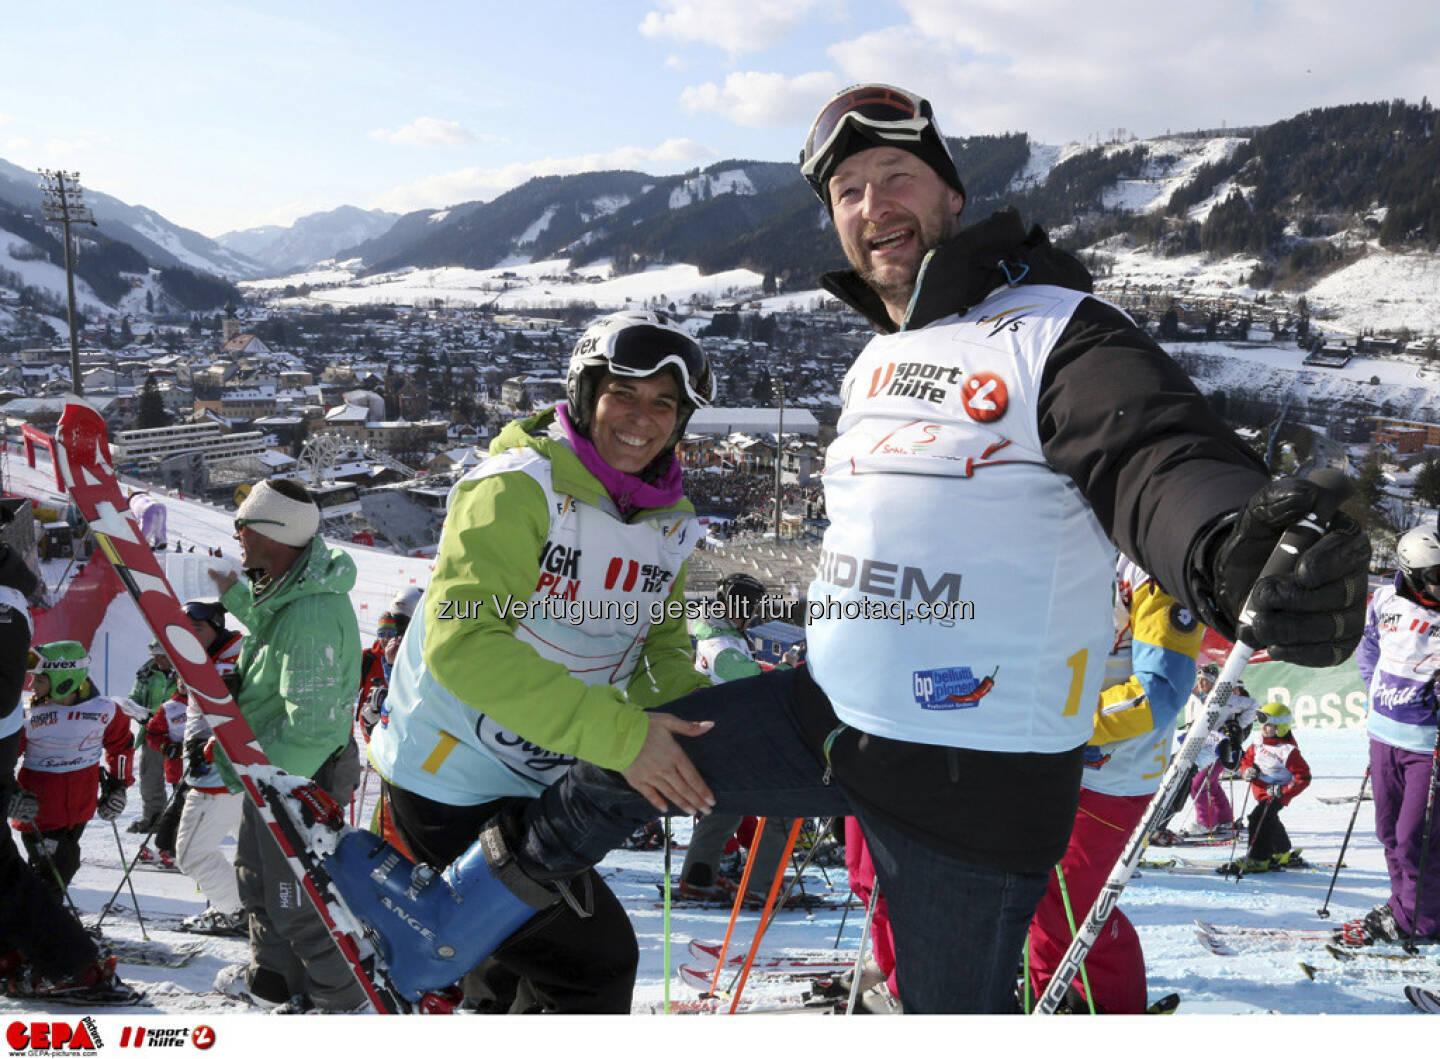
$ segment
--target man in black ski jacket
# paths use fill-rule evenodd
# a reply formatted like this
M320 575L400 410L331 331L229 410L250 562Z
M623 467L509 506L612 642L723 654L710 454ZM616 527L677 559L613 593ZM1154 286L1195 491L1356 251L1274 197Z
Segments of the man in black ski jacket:
M114 960L102 961L94 941L51 888L44 885L19 852L10 827L0 825L0 891L6 906L0 918L0 991L25 996L105 994L123 988L114 974ZM39 583L17 552L0 540L0 802L10 819L28 823L38 815L38 803L15 783L15 770L24 719L21 704L31 637L30 613L27 600ZM0 526L13 520L16 500L0 500Z
M1010 210L963 227L964 187L926 100L890 85L860 85L840 93L820 112L802 155L802 172L830 214L852 270L825 277L825 287L866 315L879 333L845 374L838 434L827 453L824 487L830 523L809 598L808 665L699 691L652 713L646 739L631 767L613 773L582 763L457 860L442 883L407 896L408 869L369 871L382 857L338 858L338 877L352 892L381 883L391 910L398 904L457 945L456 976L645 820L658 811L859 817L892 918L900 995L907 1013L1014 1011L1014 981L1024 936L1053 864L1064 854L1078 802L1083 756L1112 635L1110 597L1116 547L1150 571L1159 585L1208 624L1233 639L1242 602L1255 585L1249 637L1287 662L1333 666L1352 653L1363 628L1369 544L1354 522L1340 517L1289 574L1255 582L1282 531L1313 509L1319 490L1304 480L1270 482L1260 462L1218 418L1182 370L1119 310L1093 297L1086 269ZM425 957L401 975L416 984L445 977L445 960Z

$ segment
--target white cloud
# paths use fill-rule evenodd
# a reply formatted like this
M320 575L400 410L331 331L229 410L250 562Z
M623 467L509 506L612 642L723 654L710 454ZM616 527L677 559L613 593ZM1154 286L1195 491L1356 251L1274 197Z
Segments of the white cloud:
M109 148L113 143L112 138L105 134L92 134L88 133L70 137L56 137L48 139L43 143L42 149L45 156L67 164L99 148Z
M398 212L449 206L465 201L488 200L537 176L560 175L602 170L629 169L645 172L670 173L715 160L718 156L714 150L688 139L670 139L654 147L621 147L607 152L522 162L492 169L473 167L435 175L389 190L376 198L370 206Z
M1003 0L899 0L910 20L832 45L827 53L847 80L888 80L928 95L934 102L943 128L951 135L1023 129L1042 141L1057 142L1121 128L1140 134L1277 121L1313 107L1400 97L1417 103L1427 87L1440 81L1440 54L1432 45L1440 35L1440 6L1412 6L1401 0L1370 0L1360 34L1353 7L1342 0L1218 0L1206 5L1156 5L1145 0L1109 0L1099 10L1060 0L1031 0L1022 6Z
M722 87L710 82L685 88L680 97L680 105L689 115L706 112L720 115L742 127L777 127L808 122L823 102L842 86L840 78L830 72L812 72L790 77L777 73L737 72L728 75Z
M4 147L7 153L11 155L27 152L32 148L32 141L26 138L16 138L5 141Z
M0 125L3 125L14 120L13 116L0 111Z
M640 32L647 37L714 45L733 55L768 48L784 40L816 9L836 9L836 0L659 0L665 11L649 11L639 25Z
M419 117L404 127L392 130L381 129L373 130L370 134L373 139L400 145L418 147L441 147L460 146L477 142L497 142L498 138L480 135L457 122L428 117Z

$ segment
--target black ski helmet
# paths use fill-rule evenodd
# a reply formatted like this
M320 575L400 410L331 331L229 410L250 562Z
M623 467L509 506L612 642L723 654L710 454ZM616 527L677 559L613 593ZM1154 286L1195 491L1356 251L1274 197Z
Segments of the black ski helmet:
M588 437L597 395L596 386L607 372L616 376L647 377L669 368L674 370L681 385L675 427L662 458L678 443L693 412L699 407L707 407L714 400L716 385L709 360L700 345L665 313L650 311L624 311L603 316L591 323L573 349L566 380L567 412L571 423Z
M717 583L716 600L726 617L734 619L743 625L757 617L766 594L765 586L753 576L743 573L731 573Z
M226 609L218 599L195 599L185 603L182 608L189 619L207 624L215 631L218 637L224 637L228 632L225 622Z

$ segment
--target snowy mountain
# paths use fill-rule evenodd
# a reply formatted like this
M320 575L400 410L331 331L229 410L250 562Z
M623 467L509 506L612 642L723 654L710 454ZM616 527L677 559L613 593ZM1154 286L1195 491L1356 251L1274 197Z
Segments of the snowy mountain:
M230 232L217 237L216 242L226 249L263 264L275 274L293 271L337 256L341 251L384 235L393 225L400 215L380 210L364 210L348 205L302 217L289 226L267 226Z
M1244 259L1240 281L1253 287L1301 290L1381 249L1392 254L1432 252L1440 235L1440 193L1426 177L1440 168L1440 137L1433 137L1434 109L1395 102L1316 109L1262 128L1191 132L1148 139L1057 146L1034 143L1024 132L950 140L967 192L967 217L978 219L1008 204L1104 272L1104 255L1131 249L1161 260L1181 256ZM408 214L382 237L350 249L370 273L449 266L484 270L563 257L575 268L607 261L618 275L683 262L706 273L741 268L774 278L780 291L809 288L820 271L842 262L825 212L791 164L729 160L682 175L656 178L629 171L537 178L492 200Z
M263 266L199 233L175 224L147 207L127 204L96 189L84 187L84 199L94 215L100 233L134 248L156 267L174 267L236 279L260 276L267 272ZM42 197L39 175L0 159L0 205L8 205L38 218Z

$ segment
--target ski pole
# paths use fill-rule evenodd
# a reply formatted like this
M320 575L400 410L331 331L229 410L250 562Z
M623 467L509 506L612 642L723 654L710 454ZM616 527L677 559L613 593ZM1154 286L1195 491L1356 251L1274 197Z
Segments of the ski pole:
M120 891L129 880L136 864L158 829L161 821L169 809L175 798L179 796L179 790L178 786L170 797L161 813L157 815L155 824L145 836L135 855L131 859L129 865L125 867L122 878L112 893L111 897L102 908L101 913L94 927L97 931L111 910ZM124 865L123 849L120 862Z
M819 869L825 881L826 888L829 892L834 890L834 885L823 862L817 859L813 862ZM813 857L827 833L823 830L817 829L815 840L811 847L811 857ZM792 855L792 867L799 863L800 856L798 848ZM797 867L796 871L797 877L802 874L801 870ZM801 885L801 892L805 893L802 880ZM806 858L807 863L812 858Z
M663 934L664 938L663 971L664 990L663 995L664 1011L666 1015L671 1014L670 1004L671 954L671 892L672 854L671 847L670 818L667 814L663 817L664 835L663 871L664 876L663 895Z
M1431 773L1426 802L1420 853L1417 869L1415 893L1411 914L1412 921L1404 947L1407 952L1413 955L1419 953L1414 939L1416 938L1425 871L1429 851L1436 787L1440 779L1440 725L1437 725L1436 741L1432 755Z
M69 893L68 884L60 872L55 862L49 844L54 841L44 838L42 833L36 832L42 836L35 844L34 849L44 860L56 882L62 897L78 920L80 916L79 911Z
M1054 1014L1070 983L1107 921L1134 869L1164 807L1174 795L1175 787L1196 758L1256 649L1239 638L1231 649L1205 702L1203 715L1192 724L1184 742L1164 774L1159 787L1092 906L1080 931L1073 939L1035 1008L1036 1014ZM1292 570L1302 550L1324 534L1324 525L1344 498L1344 477L1337 471L1327 468L1314 473L1310 480L1322 488L1314 510L1283 533L1256 581ZM1248 593L1239 615L1238 626L1247 627L1252 610Z
M1251 793L1251 784L1246 780L1245 785L1245 791L1240 810L1232 823L1232 842L1228 858L1231 863L1235 860L1235 852L1238 846L1238 840L1240 832L1239 827L1241 821L1246 819L1246 812ZM1250 845L1247 841L1247 850ZM1246 827L1248 831L1248 821Z
M128 883L141 933L143 939L147 941L151 940L148 935L131 877L128 871L124 874L124 881ZM123 846L118 828L118 823L112 819L112 828L120 857L120 862L124 864L124 855Z
M1076 924L1068 894L1062 863L1057 863L1054 870L1056 874L1067 922L1073 939L1077 931ZM1086 966L1083 961L1080 966L1080 975L1086 994L1090 1015L1096 1015L1095 1003L1089 980Z
M1026 944L1023 951L1022 968L1021 1013L1027 1015L1031 1013L1031 977L1032 947L1031 940L1027 931Z
M730 1009L731 1014L735 1013L745 984L759 948L765 930L770 920L770 914L782 885L784 873L787 867L803 821L802 817L796 817L791 827L784 852L769 890L761 919L761 926L752 942L741 972L740 978L735 990Z
M866 947L875 914L877 910L881 887L878 874L873 880L865 918L862 927L862 932L856 960L852 970L852 979L845 1010L846 1016L853 1013L858 999L860 982L865 959Z
M1365 790L1371 775L1370 766L1367 765L1353 811L1342 844L1335 868L1327 892L1323 906L1316 913L1318 917L1323 919L1328 918L1330 914L1328 906L1338 878L1338 874L1344 862L1344 856L1354 828L1363 799Z
M760 930L762 934L784 908L790 896L794 891L816 854L816 848L812 847L800 863L795 875L780 894L774 906L763 920ZM841 933L837 933L835 947L838 947L845 920L852 902L847 899L842 914ZM739 976L739 971L732 978L729 988L734 988Z
M725 961L738 917L745 897L748 891L748 883L754 864L754 856L748 856L746 862L735 898L726 932L717 961L711 988L712 995L718 995L720 977L724 969ZM767 817L758 817L752 840L752 850L757 849L766 825Z
M793 878L791 882L780 896L780 900L773 909L769 900L765 905L761 921L747 951L748 958L752 960L760 942L777 912L788 896L796 882ZM736 989L749 963L745 963L732 976L725 990L726 996ZM786 858L782 856L778 862L772 885L777 887L789 864ZM752 858L758 849L761 830L758 826L752 840L751 852ZM718 972L722 969L717 965L717 977L714 981L718 982ZM746 869L747 873L751 862L747 859ZM766 818L760 818L760 824L766 823Z
M1272 797L1267 800L1258 820L1257 826L1247 842L1247 853L1236 866L1235 880L1237 883L1245 873L1245 863L1252 859L1253 850L1260 837L1264 833L1277 799Z

